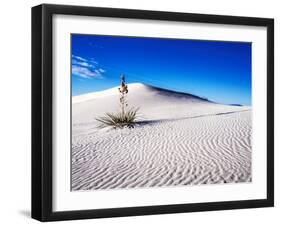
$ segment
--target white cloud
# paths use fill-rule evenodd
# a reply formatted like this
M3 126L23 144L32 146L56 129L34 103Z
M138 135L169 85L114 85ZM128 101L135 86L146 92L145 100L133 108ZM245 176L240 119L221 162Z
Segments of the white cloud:
M87 61L87 60L83 58L78 56L72 55L72 58L82 61Z
M104 77L102 76L105 72L106 71L98 66L98 62L96 61L92 58L89 60L79 56L72 55L72 74L73 74L82 78L100 78Z
M77 76L84 78L101 78L102 76L101 74L96 71L98 70L92 71L85 67L81 67L74 65L72 67L72 73Z
M82 61L78 62L80 61L74 61L76 60L72 61L72 64L75 65L79 65L85 67L93 67L93 66L85 61L81 62Z

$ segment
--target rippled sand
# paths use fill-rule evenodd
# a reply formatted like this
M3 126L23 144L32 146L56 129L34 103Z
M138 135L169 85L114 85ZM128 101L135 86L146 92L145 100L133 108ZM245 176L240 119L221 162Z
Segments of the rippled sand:
M108 91L108 95L95 95L81 96L73 99L72 169L72 190L86 190L124 188L158 187L163 186L188 185L247 182L251 182L251 108L234 106L220 105L192 96L180 94L171 95L172 93L139 84L134 84L129 87L130 101L131 105L138 103L145 118L133 128L117 129L97 129L96 117L106 110L114 110L114 104L107 105L104 103L115 103L118 94L114 90ZM100 104L105 106L99 108Z

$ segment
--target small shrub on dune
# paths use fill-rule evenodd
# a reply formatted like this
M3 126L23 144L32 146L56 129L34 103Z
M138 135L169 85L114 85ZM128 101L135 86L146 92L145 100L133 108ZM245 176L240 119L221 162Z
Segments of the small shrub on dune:
M100 122L99 128L111 127L116 129L117 128L125 128L123 127L133 128L136 121L138 117L138 112L139 108L132 108L129 110L124 112L116 113L106 113L106 115L102 117L101 117L95 119Z
M120 88L119 86L118 90L120 94L119 100L120 112L116 113L107 113L102 117L96 118L96 120L100 122L99 128L109 127L118 128L122 128L126 127L133 128L135 123L138 116L137 114L139 109L140 108L132 108L128 110L127 109L128 105L127 100L128 91L128 87L125 82L125 76L121 74Z

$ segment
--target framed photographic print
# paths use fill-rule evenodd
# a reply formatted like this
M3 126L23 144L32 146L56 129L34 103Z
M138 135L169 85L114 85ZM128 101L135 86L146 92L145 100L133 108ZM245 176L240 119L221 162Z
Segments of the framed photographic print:
M274 51L274 19L152 11L43 4L32 8L32 217L41 221L49 221L188 212L274 206L274 201Z

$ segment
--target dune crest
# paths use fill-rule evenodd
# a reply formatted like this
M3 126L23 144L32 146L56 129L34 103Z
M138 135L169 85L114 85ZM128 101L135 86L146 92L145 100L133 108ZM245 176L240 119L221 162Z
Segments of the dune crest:
M141 83L131 83L128 86L131 94L131 92L136 93L134 92L145 93L154 93L158 92L160 96L161 95L174 96L189 98L206 101L206 100L197 96L181 92L177 92L169 90L148 85ZM115 96L119 94L118 90L118 86L114 87L106 90L89 93L76 96L72 97L72 103L74 104L79 103L84 101L88 101L94 99L104 98L110 96Z

